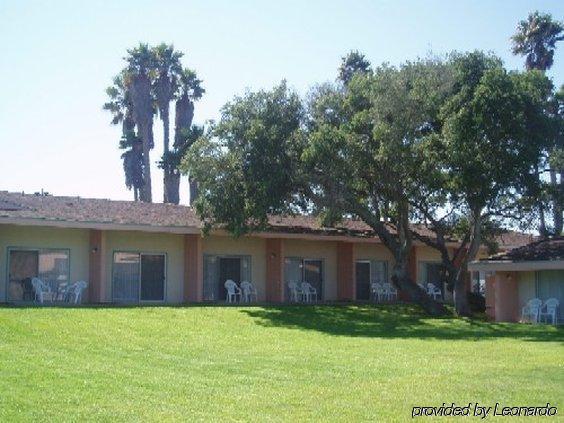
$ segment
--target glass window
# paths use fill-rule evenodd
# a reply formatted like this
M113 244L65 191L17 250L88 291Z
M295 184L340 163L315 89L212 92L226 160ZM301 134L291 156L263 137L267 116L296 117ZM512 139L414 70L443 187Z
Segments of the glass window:
M388 278L388 266L386 261L379 261L373 260L370 262L371 268L371 283L387 283L389 279Z
M547 270L536 272L536 296L543 301L545 301L550 298L555 298L559 300L561 307L564 307L564 270Z
M116 252L114 253L113 274L113 300L119 302L134 302L138 301L139 297L140 260L140 253Z
M9 271L7 301L34 301L34 294L31 282L32 278L37 277L50 286L52 291L56 292L61 285L65 285L69 283L69 250L41 249L9 249L9 262L8 267Z
M298 285L305 281L309 282L313 287L317 289L318 299L323 299L323 261L316 259L306 259L298 257L286 257L284 264L284 274L286 290L286 298L290 298L288 283L293 282L298 284Z

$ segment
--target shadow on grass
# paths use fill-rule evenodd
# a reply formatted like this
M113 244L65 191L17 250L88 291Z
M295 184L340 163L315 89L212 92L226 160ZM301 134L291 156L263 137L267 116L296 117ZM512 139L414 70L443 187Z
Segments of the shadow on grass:
M564 326L534 325L511 323L493 323L477 319L465 319L449 317L441 318L433 318L426 315L416 306L408 305L372 305L350 306L326 306L283 306L240 310L245 314L254 319L257 324L267 327L277 327L316 331L337 336L383 338L408 338L456 340L481 340L495 338L511 338L529 341L548 342L564 342Z

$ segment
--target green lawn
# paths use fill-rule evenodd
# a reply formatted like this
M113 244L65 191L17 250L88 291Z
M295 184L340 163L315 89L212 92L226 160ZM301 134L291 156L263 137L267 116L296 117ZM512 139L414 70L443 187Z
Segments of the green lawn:
M311 420L362 421L375 419L410 420L412 406L476 402L488 405L541 405L549 402L560 407L559 415L564 414L564 328L510 324L494 324L456 319L431 319L406 306L320 306L316 307L246 307L44 308L0 308L0 421L37 420L219 420L247 421L252 420L292 421Z

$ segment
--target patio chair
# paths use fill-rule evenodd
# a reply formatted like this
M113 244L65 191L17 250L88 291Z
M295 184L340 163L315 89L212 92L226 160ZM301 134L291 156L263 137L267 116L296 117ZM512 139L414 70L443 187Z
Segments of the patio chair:
M241 299L242 290L241 292L241 290L233 280L227 279L224 285L227 291L226 300L227 303L232 303L236 302Z
M289 293L289 298L291 302L299 302L303 300L303 291L301 290L296 282L290 282L286 285L288 285Z
M47 294L52 298L52 293L50 287L38 278L34 277L31 282L35 296L34 295L34 300L42 304L45 299L45 295Z
M82 299L82 295L83 291L87 288L87 282L83 281L78 281L73 284L67 288L65 296L66 296L66 300L74 304L80 304Z
M317 302L318 298L317 290L310 283L306 282L302 282L301 287L303 297L305 301L309 303L310 302L314 299L315 302Z
M384 283L383 285L384 295L387 301L392 301L397 300L398 294L398 292L396 288L390 283Z
M442 297L442 293L440 289L434 284L432 283L428 283L427 286L427 294L435 300L439 299Z
M385 294L384 288L383 288L382 284L381 284L377 282L373 282L371 285L371 292L372 298L378 302L379 302L384 298Z
M544 317L548 317L553 325L556 325L557 321L558 313L559 303L558 299L554 298L550 298L546 300L540 309L539 314L539 321L542 322Z
M522 309L521 322L530 322L534 324L539 323L539 318L540 310L542 305L542 301L538 298L530 299Z
M248 302L246 303L252 302L254 296L254 300L257 301L257 291L253 284L252 283L247 281L243 281L240 285L244 302Z
M67 297L69 289L73 286L72 285L65 282L62 283L58 284L57 289L57 290L53 292L53 301L67 301Z

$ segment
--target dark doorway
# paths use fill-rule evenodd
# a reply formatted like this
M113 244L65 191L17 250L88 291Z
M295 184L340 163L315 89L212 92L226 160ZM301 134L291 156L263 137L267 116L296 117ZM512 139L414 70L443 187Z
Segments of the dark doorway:
M165 255L142 254L141 257L141 288L140 297L141 301L164 301L165 277Z
M356 300L370 300L370 262L360 262L356 262Z
M230 279L239 285L241 281L241 258L225 257L221 257L219 263L219 269L218 292L218 299L225 299L227 292L224 285L226 280Z
M322 260L304 260L304 281L309 283L317 290L317 294L318 300L323 300L323 290Z
M11 301L32 301L34 297L33 289L31 283L31 279L38 276L39 256L38 251L15 250L11 250L9 254L9 278L8 299Z

